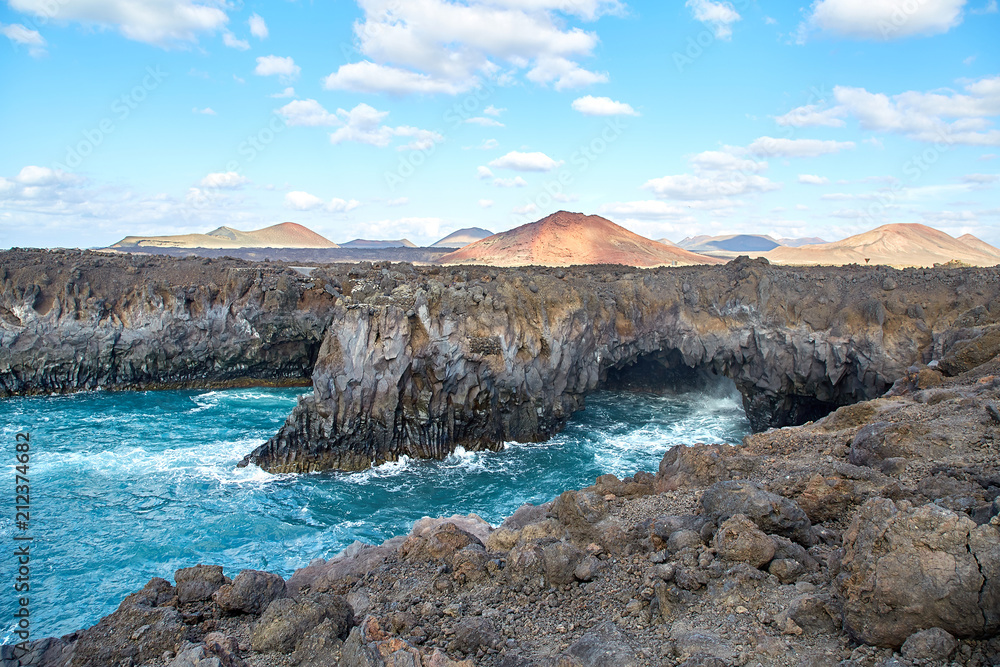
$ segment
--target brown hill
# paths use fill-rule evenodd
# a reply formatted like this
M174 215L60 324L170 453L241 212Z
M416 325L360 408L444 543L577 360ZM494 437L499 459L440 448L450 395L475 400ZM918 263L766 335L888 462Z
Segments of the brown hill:
M836 242L798 247L780 247L763 254L770 261L782 264L820 265L879 264L900 267L928 267L957 260L965 264L979 266L992 266L997 264L999 258L976 249L940 231L921 224L890 224Z
M966 234L957 238L957 240L974 249L995 257L1000 258L1000 249L997 248L971 234Z
M662 244L638 235L602 217L560 211L538 221L480 240L441 258L442 263L463 263L502 266L526 266L530 265L561 266L592 264L617 264L641 267L669 265L720 264L725 262Z
M129 236L110 247L117 249L150 247L167 248L208 248L215 249L238 248L337 248L338 246L322 236L297 223L286 222L258 230L247 232L223 226L207 234L192 234L165 236Z

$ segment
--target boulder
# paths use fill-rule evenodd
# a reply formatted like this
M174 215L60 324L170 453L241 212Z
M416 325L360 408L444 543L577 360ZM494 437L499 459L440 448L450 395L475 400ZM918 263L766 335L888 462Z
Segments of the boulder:
M759 568L771 561L775 552L775 544L756 524L743 514L736 514L722 523L714 538L714 544L717 554L724 559L737 562L744 562Z
M590 630L570 646L564 655L560 656L557 662L557 667L638 667L641 663L639 653L630 645L626 636L611 622L605 622Z
M593 491L566 491L559 496L553 504L551 512L557 517L558 521L567 527L575 535L589 535L592 531L592 527L599 522L607 515L608 505L604 498Z
M550 586L566 585L576 580L576 569L583 561L586 555L581 549L566 541L561 541L545 545L542 550L545 576Z
M805 512L796 504L787 498L763 490L751 482L742 480L735 480L715 483L703 493L701 503L707 516L714 522L722 522L737 514L743 514L766 533L773 533L787 537L806 546L811 546L815 539L811 530L811 522Z
M456 553L471 545L477 545L483 548L483 542L473 534L462 529L454 523L450 522L436 524L427 530L411 534L400 548L400 555L404 558L410 560L437 560L451 565Z
M180 604L209 600L214 592L224 584L231 583L223 574L223 567L216 565L198 565L193 567L178 569L175 573L176 590Z
M481 648L493 648L499 645L501 639L493 624L489 619L481 617L472 617L461 620L456 626L453 640L449 643L448 650L469 654L474 654Z
M838 477L828 479L817 473L809 481L806 487L796 500L797 504L802 508L813 523L823 523L829 521L835 521L844 517L850 507L855 501L856 492L854 482Z
M270 603L260 620L253 629L251 636L251 646L254 651L263 653L275 651L285 653L291 652L305 635L327 620L331 622L330 629L334 637L345 638L354 623L353 610L342 595L319 594L297 601L290 598L279 598Z
M284 579L277 574L253 570L243 570L231 583L221 586L211 597L223 611L230 613L260 614L275 600L286 596L287 592Z
M919 659L939 663L947 662L959 644L953 635L942 629L936 627L917 632L908 637L903 644L900 652L905 659L912 660Z
M222 667L220 659L204 649L204 645L198 645L191 643L186 643L180 650L173 660L168 663L166 667Z
M1000 628L1000 532L991 525L978 526L967 516L930 504L915 508L898 508L891 500L876 498L867 502L856 515L845 535L840 583L844 604L844 628L857 640L870 644L898 648L911 635L920 630L937 627L959 637L981 637L995 634Z
M729 479L730 475L726 460L736 451L734 447L723 445L697 445L693 446L676 446L667 451L661 461L656 475L654 488L657 493L695 487L705 487L721 480Z

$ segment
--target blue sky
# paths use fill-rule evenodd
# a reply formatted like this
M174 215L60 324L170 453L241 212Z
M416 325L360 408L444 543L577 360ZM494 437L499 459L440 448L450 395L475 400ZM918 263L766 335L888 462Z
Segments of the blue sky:
M291 219L335 240L406 237L421 245L461 227L480 226L498 232L562 209L601 214L647 237L677 239L696 234L752 233L837 239L890 222L922 222L956 235L971 233L1000 246L1000 17L996 0L817 0L813 2L552 0L368 0L324 2L191 0L6 0L0 8L0 246L106 246L126 235L205 232L223 224L249 230Z

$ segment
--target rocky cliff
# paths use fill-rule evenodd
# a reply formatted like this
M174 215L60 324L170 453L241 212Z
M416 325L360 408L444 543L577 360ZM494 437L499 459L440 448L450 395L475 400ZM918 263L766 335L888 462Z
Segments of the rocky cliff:
M249 382L300 383L308 378L332 313L334 297L301 274L283 266L224 259L178 259L68 251L11 251L0 253L0 396L98 389L133 389L244 384Z
M840 406L879 396L913 364L939 358L997 318L1000 269L893 270L882 267L794 268L741 259L724 266L635 270L612 266L566 268L416 267L405 264L328 265L303 271L282 264L199 258L173 259L128 255L13 250L0 255L0 396L101 388L118 389L313 381L314 393L300 403L278 434L245 459L275 473L330 469L357 470L402 456L443 457L460 445L470 449L499 448L506 441L540 441L554 435L594 389L639 386L648 390L684 389L714 378L730 378L741 393L754 430L813 421Z
M636 271L619 267L513 270L470 267L466 269L354 269L343 299L338 300L313 373L314 394L301 402L279 433L244 460L274 472L301 472L325 469L355 470L402 457L443 457L459 445L469 449L500 448L505 441L540 441L554 435L595 389L663 378L663 385L692 382L707 375L725 376L736 382L754 429L805 423L841 406L881 395L912 363L932 360L942 331L965 319L971 325L998 302L997 270L895 270L877 267L791 269L743 259L722 267L694 267Z

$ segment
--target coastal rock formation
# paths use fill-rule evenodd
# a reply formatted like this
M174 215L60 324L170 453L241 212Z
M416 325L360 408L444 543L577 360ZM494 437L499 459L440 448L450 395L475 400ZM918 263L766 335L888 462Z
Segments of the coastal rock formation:
M998 270L893 270L881 268L797 269L770 266L765 260L740 259L720 268L694 267L633 272L623 268L518 271L468 267L447 272L432 268L427 275L376 268L353 278L349 297L338 301L313 373L314 394L302 400L280 432L244 460L273 472L305 472L324 469L359 470L404 456L441 459L459 445L471 450L502 447L505 441L542 441L559 431L573 412L582 408L587 394L601 388L636 388L655 391L700 388L729 377L743 396L746 412L755 431L818 419L837 407L882 395L914 363L931 361L939 332L979 307L987 320L998 318Z
M176 259L70 251L11 251L4 252L0 270L0 397L98 389L139 389L193 386L229 386L259 382L300 384L308 377L332 313L334 297L300 273L286 267L224 259Z
M1000 465L998 427L985 407L1000 402L999 357L926 390L898 384L888 396L841 408L815 423L750 435L741 446L681 448L691 456L667 455L656 475L642 471L624 479L604 474L589 488L566 491L549 503L523 506L496 529L475 515L419 520L410 533L376 545L355 544L331 559L316 559L287 579L245 571L234 578L250 599L270 600L238 612L182 592L197 580L215 586L220 572L205 566L176 571L177 587L156 578L94 627L65 637L2 649L2 658L22 667L190 666L509 667L628 665L643 667L844 665L854 667L920 667L943 664L984 667L1000 664ZM853 464L851 443L874 424L896 424L897 465ZM825 495L838 498L835 513L816 501ZM778 533L792 531L805 546Z

